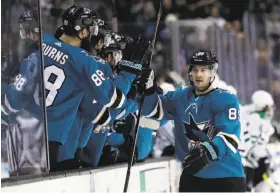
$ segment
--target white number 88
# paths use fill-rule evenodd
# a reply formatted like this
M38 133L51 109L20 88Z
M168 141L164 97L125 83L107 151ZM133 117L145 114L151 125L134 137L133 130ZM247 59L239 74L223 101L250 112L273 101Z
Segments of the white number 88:
M99 70L97 70L96 73L94 73L91 77L94 82L96 86L99 86L103 83L101 82L105 80L103 72Z

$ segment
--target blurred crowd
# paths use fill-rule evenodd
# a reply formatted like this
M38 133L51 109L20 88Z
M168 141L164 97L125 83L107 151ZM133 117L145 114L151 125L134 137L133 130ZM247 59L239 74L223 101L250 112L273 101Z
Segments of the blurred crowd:
M164 81L170 78L169 72L174 69L174 62L171 54L172 34L170 28L167 24L172 21L202 19L215 20L216 25L221 29L230 31L236 34L237 39L243 39L256 33L255 41L253 47L254 56L258 64L258 88L265 89L272 93L278 107L280 106L280 10L280 0L238 0L234 1L230 0L162 0L162 4L163 12L156 43L152 66L157 73L159 82ZM148 38L152 37L155 23L159 6L158 0L83 0L76 1L71 0L41 0L42 24L43 32L49 33L53 33L59 26L61 22L59 18L63 10L71 4L76 3L90 7L101 17L105 19L112 28L124 34L133 36L143 34ZM33 0L11 0L9 1L3 1L1 23L2 21L2 34L1 39L3 43L2 51L2 72L13 74L13 69L18 69L18 64L21 59L25 57L26 49L26 43L20 40L19 35L18 18L23 11L32 7L37 6L37 1ZM185 44L180 51L180 62L181 68L179 74L185 73L187 69L187 62L189 58L191 48L191 44ZM253 15L257 24L253 32L244 33L244 17L249 14ZM204 44L193 39L193 44L202 44L196 47L198 48ZM112 22L116 16L119 23ZM12 35L12 41L8 36ZM280 118L279 113L276 117Z

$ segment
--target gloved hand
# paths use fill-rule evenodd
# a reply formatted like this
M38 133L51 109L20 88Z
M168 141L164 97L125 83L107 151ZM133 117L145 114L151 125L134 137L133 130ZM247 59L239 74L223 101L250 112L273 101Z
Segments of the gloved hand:
M156 91L156 83L154 77L154 71L152 69L148 68L144 68L140 77L136 80L137 82L137 89L139 94L146 94L144 95L148 96L152 94Z
M206 167L212 162L218 160L218 153L219 155L218 149L214 143L205 141L206 142L199 142L199 144L197 145L185 156L183 164L184 168L188 174L195 174L200 171Z
M125 135L129 135L132 130L134 129L136 122L136 116L134 114L130 113L125 119L121 120L115 120L113 123L113 128L116 132L117 133L123 134Z
M141 74L143 66L142 64L145 58L149 55L151 46L150 47L150 43L148 40L141 36L137 36L132 42L126 44L126 48L123 51L123 56L122 58L123 60L119 62L118 66L118 70L121 71L126 71L137 75L138 78Z
M125 60L132 61L136 63L142 63L144 59L150 52L151 45L149 41L141 35L137 37L131 42L126 44L126 48L123 51L123 59Z

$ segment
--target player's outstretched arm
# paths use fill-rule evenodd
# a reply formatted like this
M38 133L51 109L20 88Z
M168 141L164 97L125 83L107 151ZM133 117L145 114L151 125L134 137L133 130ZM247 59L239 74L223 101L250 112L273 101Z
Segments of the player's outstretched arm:
M39 104L35 104L34 95L39 94L39 90L35 88L39 83L38 79L39 74L38 65L38 58L36 53L32 53L25 59L21 62L20 66L20 70L19 74L15 76L13 81L10 85L3 86L1 100L2 108L2 112L6 115L12 114L17 112L22 109L28 107L26 106L31 105L33 109L35 114L40 111ZM37 116L41 117L40 114Z
M83 89L98 103L106 107L119 108L123 106L126 100L126 97L124 93L116 84L116 79L109 76L112 74L108 73L107 66L108 64L91 56L87 55L85 59L86 64L85 68L82 73L83 73L85 77L84 81L83 80L84 77L81 77L81 81L80 84ZM117 75L117 80L123 79L126 84L130 87L136 75L129 73L124 73L118 76Z
M154 74L153 70L149 69L145 70L143 68L141 77L139 82L137 86L139 91L144 93L146 97L145 98L143 106L143 110L142 112L144 115L146 117L157 120L173 120L175 115L176 115L176 111L173 100L174 101L177 99L178 93L182 89L179 89L175 91L168 92L168 93L164 95L156 93L156 84L154 80Z

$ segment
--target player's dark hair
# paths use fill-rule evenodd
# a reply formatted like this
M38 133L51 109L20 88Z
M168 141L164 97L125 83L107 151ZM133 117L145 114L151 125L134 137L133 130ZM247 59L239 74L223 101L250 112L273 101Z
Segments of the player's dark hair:
M64 31L64 29L62 25L61 27L59 27L56 31L54 35L55 38L58 39L63 35Z
M79 32L80 31L77 31L73 28L69 26L63 26L64 30L64 34L70 36L77 36Z

